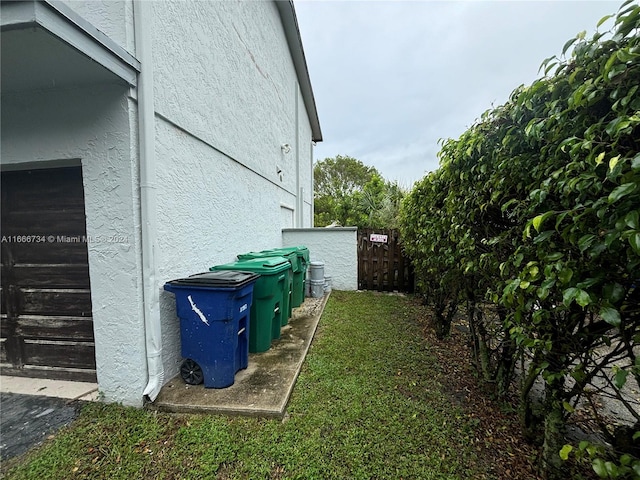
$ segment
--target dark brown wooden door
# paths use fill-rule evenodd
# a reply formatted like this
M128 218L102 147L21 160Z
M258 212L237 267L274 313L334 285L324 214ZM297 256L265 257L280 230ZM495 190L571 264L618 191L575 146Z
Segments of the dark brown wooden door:
M414 292L414 273L409 259L404 255L398 230L384 229L358 229L358 289L365 290L409 292Z
M95 381L95 356L87 247L84 196L81 167L2 172L1 184L1 232L2 240L1 261L2 323L0 331L2 374L86 381Z

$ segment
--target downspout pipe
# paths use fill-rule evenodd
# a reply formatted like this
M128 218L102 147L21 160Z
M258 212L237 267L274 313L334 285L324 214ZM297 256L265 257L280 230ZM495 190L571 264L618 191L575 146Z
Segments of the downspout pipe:
M156 399L164 382L164 371L162 361L161 327L159 307L159 289L157 285L155 256L157 223L156 216L157 207L156 194L155 151L155 118L152 43L153 2L134 0L134 23L136 55L141 64L137 87L139 147L140 214L141 222L143 301L147 370L147 384L142 395L152 401Z
M300 91L298 82L296 80L295 87L295 100L294 104L295 108L295 150L296 172L296 193L297 197L296 214L296 220L295 225L298 229L303 227L303 210L304 206L303 199L304 192L300 185L300 176L301 172L300 163L300 131L299 108L299 103Z

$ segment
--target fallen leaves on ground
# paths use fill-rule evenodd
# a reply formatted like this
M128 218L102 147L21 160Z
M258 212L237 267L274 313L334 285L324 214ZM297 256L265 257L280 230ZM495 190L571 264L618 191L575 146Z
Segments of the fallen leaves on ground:
M537 448L527 443L521 434L517 415L509 405L494 400L484 391L472 367L470 350L468 342L468 335L454 326L449 338L440 341L436 336L427 307L422 307L425 311L423 331L427 344L444 369L447 380L445 387L451 399L464 410L472 425L476 425L475 438L470 439L475 445L478 458L487 474L487 478L495 478L499 480L511 480L515 478L523 480L541 480L542 478L537 472L536 463L539 453Z

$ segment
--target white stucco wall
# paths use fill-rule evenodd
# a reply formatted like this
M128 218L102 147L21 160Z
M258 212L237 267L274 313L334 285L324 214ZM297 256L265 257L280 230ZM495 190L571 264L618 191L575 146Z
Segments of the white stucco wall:
M234 1L216 2L167 1L153 3L153 26L154 99L156 114L156 160L158 203L158 250L156 258L160 288L166 281L206 270L213 265L233 261L238 253L282 246L281 230L301 224L311 226L312 216L308 207L304 217L300 213L299 189L303 187L307 205L311 200L311 129L277 8L271 1L250 2ZM177 373L181 361L179 327L172 293L160 291L164 370L167 381ZM289 144L288 154L280 147Z
M253 250L281 246L279 228L281 217L278 187L226 157L209 146L174 128L160 118L156 124L156 141L158 200L158 239L157 274L161 282L208 270L213 265L234 261L237 254ZM162 291L160 295L165 378L170 380L178 371L180 360L179 324L175 312L174 294Z
M271 2L245 2L232 0L223 2L169 1L154 3L154 50L156 111L228 155L295 194L294 159L293 154L283 155L280 146L285 143L295 144L295 73L276 6ZM283 167L283 181L278 180L276 165Z
M311 261L324 261L324 265L325 276L332 277L332 288L338 290L358 290L357 271L357 227L342 227L340 228L318 228L284 229L282 233L283 246L306 246L309 250Z
M87 235L93 238L120 237L114 241L90 242L88 247L98 383L106 401L138 406L142 405L142 392L146 382L145 340L143 327L139 241L139 205L137 193L137 149L132 147L132 134L136 132L134 109L123 87L95 86L90 88L39 92L2 96L1 146L3 166L28 162L43 162L39 166L55 166L57 161L68 159L81 159L83 173Z
M133 0L60 0L96 28L109 37L123 48L135 56L135 41L133 21L133 11L134 9Z
M178 372L180 341L173 296L161 289L165 281L202 271L215 264L232 261L237 253L282 246L282 228L311 226L313 193L311 129L278 11L272 1L228 1L154 1L152 23L146 26L152 36L154 86L157 217L157 250L155 255L160 302L165 381ZM88 245L98 380L106 401L140 406L147 379L142 283L136 92L119 87L97 86L2 97L2 163L80 159L83 168L88 236L97 237L123 236L128 241ZM133 0L63 0L66 5L135 56L134 7ZM280 146L288 143L292 149L286 154Z

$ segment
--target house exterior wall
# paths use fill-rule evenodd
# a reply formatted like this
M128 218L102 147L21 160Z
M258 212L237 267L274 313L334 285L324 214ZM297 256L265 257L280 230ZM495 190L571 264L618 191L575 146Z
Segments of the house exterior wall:
M204 2L164 1L154 3L152 34L156 123L156 161L158 216L157 275L161 282L203 271L214 265L233 261L238 253L282 246L281 229L312 223L309 207L304 217L300 215L299 189L303 186L307 205L311 200L311 130L278 11L273 2ZM181 360L179 326L172 293L160 291L164 378L169 379L178 373ZM288 154L280 147L284 144L291 145Z
M131 405L141 405L146 376L145 341L142 310L139 226L139 210L136 143L135 106L127 96L127 88L114 86L95 86L83 89L42 91L2 96L1 144L3 167L33 168L35 161L39 167L54 167L62 162L77 159L81 162L83 174L87 236L96 240L87 243L88 249L98 382L106 400Z
M133 0L60 0L65 4L90 23L99 30L108 36L120 46L135 56L135 41L133 19Z
M283 155L281 145L287 143L294 146L296 138L296 76L276 6L271 2L248 2L236 1L214 2L176 2L154 2L154 51L156 112L185 130L296 197L295 151ZM282 167L282 181L277 172L277 166Z
M341 227L337 228L318 228L284 229L282 233L283 246L294 246L305 245L309 250L311 261L324 261L324 271L326 276L330 276L332 280L332 288L338 290L357 290L358 286L357 270L358 266L357 237L357 227Z
M166 381L178 373L180 362L180 334L173 296L162 289L166 281L202 271L216 264L232 261L237 253L282 246L282 228L312 226L312 166L311 127L277 7L270 1L172 1L152 2L153 17L144 25L152 37L155 125L155 190L157 198L155 268L160 301L162 355ZM137 90L107 84L11 95L2 97L2 165L80 159L83 170L88 237L122 237L125 241L88 244L98 383L105 400L141 407L147 378L141 237ZM65 4L133 55L135 51L134 17L136 4L131 0L63 0ZM281 145L289 143L291 150L286 154Z
M233 261L238 253L271 246L280 246L279 234L274 235L272 226L281 224L278 188L269 182L192 137L183 134L161 119L156 122L156 154L158 162L157 178L158 192L158 231L157 277L163 282L207 270L214 265ZM164 368L166 380L176 375L181 361L179 326L175 311L174 294L160 292Z

